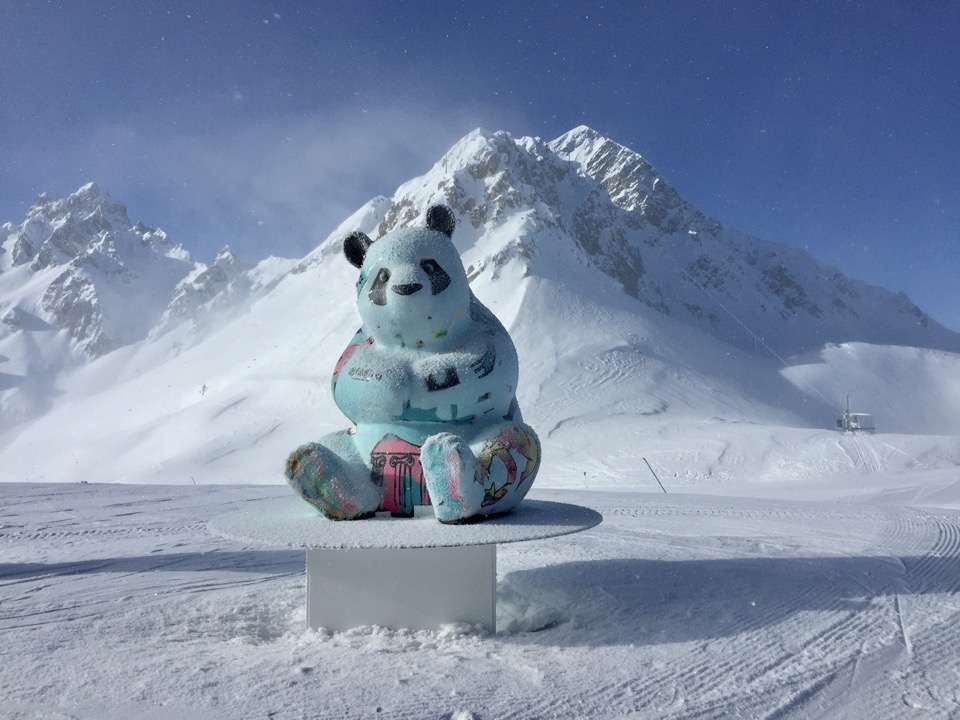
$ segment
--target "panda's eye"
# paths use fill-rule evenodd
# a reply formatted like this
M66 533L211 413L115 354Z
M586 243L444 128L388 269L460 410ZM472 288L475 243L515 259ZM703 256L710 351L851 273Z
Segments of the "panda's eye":
M420 267L427 275L430 281L432 295L437 295L448 287L451 282L451 278L435 260L431 258L426 258L420 261Z
M386 292L387 286L390 276L389 270L382 267L375 277L372 283L371 288L368 294L369 299L374 305L383 306L387 304Z

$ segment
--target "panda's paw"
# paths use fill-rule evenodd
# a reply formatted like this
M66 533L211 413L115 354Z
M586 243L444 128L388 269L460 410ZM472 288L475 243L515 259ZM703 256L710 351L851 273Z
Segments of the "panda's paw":
M327 517L333 520L347 520L362 519L373 515L380 503L376 493L351 480L351 474L339 457L328 448L318 443L310 443L299 448L289 456L286 463L285 474L289 485L301 498L318 509Z
M423 475L437 519L444 523L460 523L474 518L481 509L485 489L476 479L476 463L474 455L468 444L460 436L450 433L439 433L428 438L421 448L420 457Z

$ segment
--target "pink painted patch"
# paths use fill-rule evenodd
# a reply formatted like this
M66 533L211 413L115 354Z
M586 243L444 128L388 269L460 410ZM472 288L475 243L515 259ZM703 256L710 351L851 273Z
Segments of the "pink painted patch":
M458 477L454 477L454 473L450 473L447 479L447 490L449 498L456 501L463 501L464 497L460 491L460 486L463 478ZM450 468L460 468L460 457L455 451L451 450L448 454L447 459L447 466Z
M414 506L431 504L424 480L420 457L420 447L391 434L384 437L373 449L371 453L372 475L373 481L384 488L384 496L380 509L384 511L405 515L412 515Z
M333 379L335 383L343 367L347 363L354 353L363 348L373 345L374 341L372 336L360 343L352 344L347 347L342 354L335 367L333 374Z

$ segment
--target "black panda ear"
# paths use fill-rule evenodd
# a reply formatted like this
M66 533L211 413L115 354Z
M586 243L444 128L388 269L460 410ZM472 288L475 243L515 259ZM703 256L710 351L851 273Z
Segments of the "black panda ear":
M426 219L426 224L428 228L443 233L448 237L452 237L456 222L454 215L451 209L445 205L438 204L430 207L427 212Z
M362 267L367 250L373 242L366 234L361 231L355 231L348 236L343 242L343 250L348 261L353 265L358 268Z

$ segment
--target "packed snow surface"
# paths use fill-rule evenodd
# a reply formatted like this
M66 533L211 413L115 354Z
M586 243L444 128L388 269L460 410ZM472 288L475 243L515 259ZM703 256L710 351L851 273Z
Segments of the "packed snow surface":
M954 471L913 475L877 476L799 493L781 490L763 499L736 496L743 488L729 486L719 495L634 492L535 488L532 498L585 505L603 514L603 524L576 535L500 546L498 557L497 634L457 626L417 632L368 626L336 633L304 629L304 551L247 546L208 533L210 518L290 493L285 487L56 484L0 484L0 629L4 641L0 685L4 718L57 720L300 718L803 717L860 718L949 717L960 711L960 601L960 481Z

